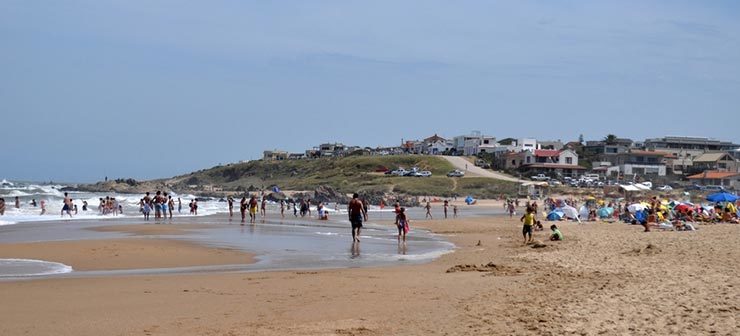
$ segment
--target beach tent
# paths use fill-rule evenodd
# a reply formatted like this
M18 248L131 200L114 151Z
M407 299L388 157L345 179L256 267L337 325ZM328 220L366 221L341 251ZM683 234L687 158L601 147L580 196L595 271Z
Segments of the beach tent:
M645 210L648 207L643 204L639 203L635 203L628 206L628 210L632 213L636 213L636 212Z
M734 202L738 200L739 198L738 196L730 193L725 192L722 192L713 194L707 196L706 200L708 201L717 203L718 202Z
M557 221L561 220L564 216L565 215L563 212L555 210L556 211L551 211L547 216L547 220L550 221Z
M568 206L567 205L562 207L559 210L564 213L564 215L570 218L575 219L579 222L580 222L580 218L578 213L576 209L574 207Z
M601 207L597 212L598 217L603 219L605 218L609 218L613 215L614 209L610 207Z
M471 197L473 196L467 196L465 200L465 202L467 205L471 205L476 203L476 200Z

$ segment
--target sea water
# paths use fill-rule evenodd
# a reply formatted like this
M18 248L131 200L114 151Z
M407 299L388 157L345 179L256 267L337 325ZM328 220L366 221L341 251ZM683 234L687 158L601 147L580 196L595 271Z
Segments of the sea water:
M330 220L317 220L314 207L313 217L295 217L292 210L286 207L285 218L280 218L278 204L268 204L268 216L254 224L241 225L237 204L233 219L229 217L227 203L217 200L199 201L199 216L190 216L187 202L197 196L172 194L183 199L183 215L174 210L174 219L144 221L139 211L138 202L144 195L68 192L78 206L78 214L71 219L60 215L63 197L62 186L29 184L24 186L5 186L0 189L0 196L6 199L6 215L0 218L4 226L0 226L0 243L12 243L69 240L122 238L128 234L117 232L97 232L89 229L103 225L155 224L159 225L182 224L196 224L183 235L162 235L158 238L183 240L214 247L231 248L256 254L257 262L249 265L231 265L154 269L75 272L64 265L39 261L31 262L21 267L11 262L0 263L0 277L39 276L85 276L131 274L253 271L266 270L336 268L402 265L427 262L453 250L453 244L430 232L413 227L414 219L423 219L424 210L419 208L409 208L408 214L413 223L406 243L399 243L392 210L371 207L369 222L365 223L359 243L353 243L346 212L340 209L347 206L328 205ZM124 206L124 216L101 215L97 209L99 197L113 196ZM31 199L47 201L47 214L39 216L40 208L28 205ZM21 198L21 209L14 209L14 196ZM88 212L82 211L81 200L88 200ZM441 207L434 211L441 214Z

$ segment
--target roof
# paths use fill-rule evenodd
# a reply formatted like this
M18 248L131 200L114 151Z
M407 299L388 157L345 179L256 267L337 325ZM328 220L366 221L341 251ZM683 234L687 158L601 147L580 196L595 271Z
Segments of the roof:
M442 141L446 141L446 139L437 135L438 134L434 134L434 135L425 139L424 138L424 142L433 142Z
M535 150L535 156L540 157L550 157L559 156L560 152L559 150Z
M651 190L651 188L642 184L635 184L631 185L619 185L620 187L626 191L644 191Z
M734 172L711 171L704 171L706 172L694 175L688 177L688 179L723 179L733 177L740 175L740 173Z
M656 151L634 150L630 151L622 154L627 155L631 154L634 155L657 156L665 157L667 156L669 157L673 155L671 154L666 152Z
M570 165L551 163L536 163L534 164L527 164L522 166L522 167L527 168L544 168L565 169L585 170L587 169L578 165Z
M729 156L730 155L724 152L719 152L717 153L705 153L699 156L692 161L695 162L716 162L720 160L725 156Z

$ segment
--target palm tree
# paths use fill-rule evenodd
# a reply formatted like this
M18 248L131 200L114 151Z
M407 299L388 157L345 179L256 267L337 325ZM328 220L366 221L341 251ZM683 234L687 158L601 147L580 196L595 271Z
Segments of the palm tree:
M617 140L618 139L616 135L612 134L608 134L604 139L604 141L607 145L611 145L616 144Z

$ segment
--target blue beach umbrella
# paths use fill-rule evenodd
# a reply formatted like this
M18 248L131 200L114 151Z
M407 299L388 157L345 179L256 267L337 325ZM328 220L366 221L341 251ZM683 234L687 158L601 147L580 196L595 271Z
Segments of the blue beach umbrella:
M725 192L722 192L713 194L707 196L706 200L708 201L717 203L718 202L733 202L737 201L740 197L736 195L729 193Z

